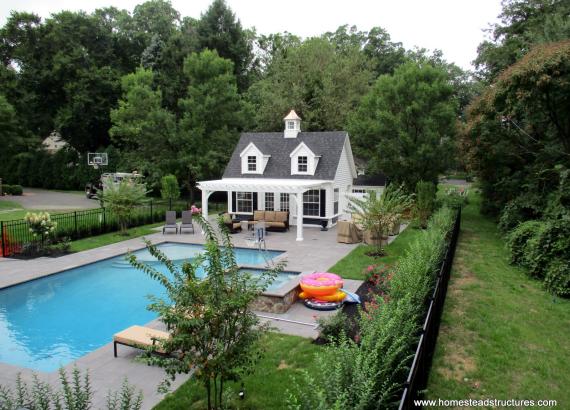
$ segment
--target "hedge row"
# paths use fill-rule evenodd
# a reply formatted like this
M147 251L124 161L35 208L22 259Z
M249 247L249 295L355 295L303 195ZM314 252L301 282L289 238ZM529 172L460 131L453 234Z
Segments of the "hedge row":
M289 404L291 408L332 409L356 408L361 409L383 409L397 407L418 340L418 335L428 304L428 299L434 288L439 268L444 258L455 218L455 211L445 207L434 213L427 228L395 266L387 297L377 297L375 304L362 313L359 323L360 333L356 341L343 335L335 342L325 347L321 353L317 354L315 375L304 372L303 380L296 384L290 395Z

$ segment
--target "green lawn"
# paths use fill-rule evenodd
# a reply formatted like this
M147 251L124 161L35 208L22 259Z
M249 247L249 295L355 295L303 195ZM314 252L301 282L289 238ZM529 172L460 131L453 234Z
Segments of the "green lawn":
M299 374L300 369L313 370L314 355L320 347L312 343L309 339L293 336L284 335L270 332L264 340L263 344L266 349L266 353L256 367L254 374L244 378L245 400L237 400L237 395L240 389L241 384L230 383L229 386L235 393L236 400L232 404L231 408L244 409L281 409L286 408L287 389L292 385L292 377ZM170 394L153 409L158 410L176 410L201 409L205 408L206 399L204 387L192 378L174 392Z
M531 399L556 399L560 408L570 408L570 301L554 297L543 290L540 282L527 277L523 271L509 264L503 238L499 235L495 222L479 214L479 197L471 193L471 203L464 209L461 232L445 306L427 393L428 398L462 399L466 398Z
M375 246L365 245L360 245L329 269L329 272L335 273L346 279L364 280L364 270L370 265L377 264L393 264L405 251L411 242L415 240L422 232L412 224L406 229L391 243L385 247L386 255L379 258L369 256L365 254L374 250Z
M165 223L162 222L156 223L132 228L128 230L128 235L123 235L118 232L112 232L77 240L71 242L70 250L73 252L77 252L91 249L139 237L155 233L158 232L154 228L161 226Z

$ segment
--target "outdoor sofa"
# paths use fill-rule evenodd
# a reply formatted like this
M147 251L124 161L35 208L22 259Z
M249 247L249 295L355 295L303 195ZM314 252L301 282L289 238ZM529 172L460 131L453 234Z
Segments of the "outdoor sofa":
M289 211L272 211L256 210L253 214L253 219L248 221L249 225L254 225L257 223L262 221L265 222L265 226L266 230L283 231L289 230Z

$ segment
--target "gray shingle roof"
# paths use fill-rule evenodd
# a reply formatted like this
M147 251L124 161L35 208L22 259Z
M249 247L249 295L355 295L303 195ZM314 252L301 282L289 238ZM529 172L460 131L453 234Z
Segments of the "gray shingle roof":
M334 131L330 132L300 132L296 138L284 138L283 132L261 133L242 133L238 143L223 174L223 178L271 178L304 179L334 180L345 140L349 135L344 131ZM321 156L314 175L291 175L291 163L290 154L303 141L316 156ZM265 155L271 155L263 175L253 174L242 174L240 154L251 142Z

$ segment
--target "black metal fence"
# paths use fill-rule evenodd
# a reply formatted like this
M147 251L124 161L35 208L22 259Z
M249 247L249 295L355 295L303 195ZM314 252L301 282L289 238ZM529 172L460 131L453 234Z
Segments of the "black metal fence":
M57 226L54 232L50 236L50 241L57 242L67 238L74 240L120 230L119 222L117 217L106 208L93 209L51 214L50 220L57 222ZM33 235L26 220L0 221L0 257L7 257L25 253L34 248L44 239ZM153 200L141 206L136 207L129 218L128 226L132 227L164 221L166 210L176 210L179 216L181 211L190 209L190 203L182 200ZM210 204L210 209L214 211L223 208L225 204Z
M441 316L447 291L449 279L458 239L460 229L461 217L461 208L459 208L452 232L450 241L438 275L434 291L430 298L427 313L422 327L419 341L407 379L405 383L404 390L399 405L399 410L418 408L414 404L414 400L418 400L420 392L426 388L428 376L430 369L441 320Z

